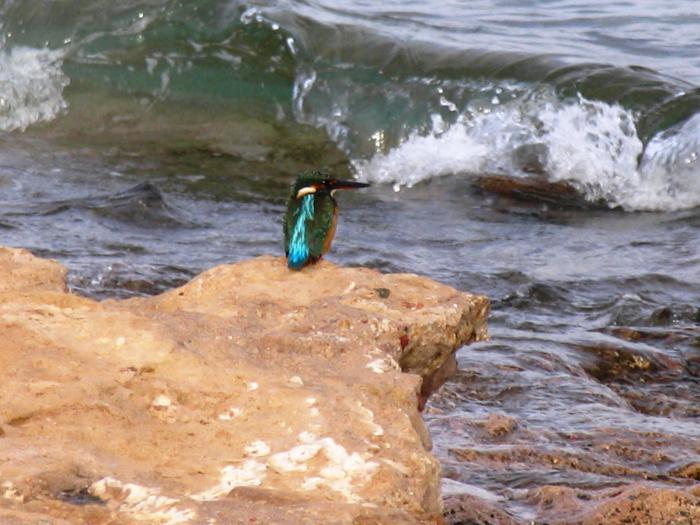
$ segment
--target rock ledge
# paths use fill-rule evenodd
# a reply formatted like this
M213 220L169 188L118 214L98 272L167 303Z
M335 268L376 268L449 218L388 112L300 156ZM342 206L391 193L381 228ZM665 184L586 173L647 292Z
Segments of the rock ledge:
M414 275L384 275L368 269L340 268L326 262L300 272L289 272L281 259L266 257L211 269L182 287L155 297L98 302L65 292L65 268L20 250L0 248L0 370L0 523L25 524L46 520L53 524L163 523L168 524L290 523L433 523L440 522L439 465L429 451L430 442L417 407L450 372L457 348L486 337L487 300Z

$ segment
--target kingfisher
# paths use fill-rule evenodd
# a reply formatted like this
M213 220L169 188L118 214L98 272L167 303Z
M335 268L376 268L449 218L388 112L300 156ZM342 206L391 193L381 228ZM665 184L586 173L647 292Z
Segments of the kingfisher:
M292 186L284 219L284 241L288 267L298 271L308 264L316 263L330 249L336 228L338 212L338 206L334 196L336 189L355 189L369 186L369 184L353 181L335 179L322 172L300 173Z

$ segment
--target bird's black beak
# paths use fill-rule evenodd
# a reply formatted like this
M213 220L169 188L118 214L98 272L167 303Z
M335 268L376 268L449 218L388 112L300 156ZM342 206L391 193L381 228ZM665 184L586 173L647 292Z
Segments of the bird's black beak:
M339 189L356 189L360 188L369 187L371 184L356 181L344 180L331 180L327 182L327 187L332 190Z

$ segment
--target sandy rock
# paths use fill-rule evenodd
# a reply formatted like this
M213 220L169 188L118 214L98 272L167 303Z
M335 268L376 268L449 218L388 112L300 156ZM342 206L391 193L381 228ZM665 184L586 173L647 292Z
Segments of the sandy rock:
M11 291L19 292L26 291L36 292L41 291L66 291L66 269L55 261L37 258L31 254L28 250L8 248L0 246L0 293Z
M504 510L494 503L476 496L466 494L445 497L443 515L447 525L518 525L517 521Z
M442 491L444 499L443 515L446 525L518 525L517 521L510 513L503 509L503 498L480 487L462 483L445 477L442 481Z
M700 461L694 460L683 462L670 470L670 474L674 476L692 479L700 482Z
M594 525L601 524L612 525L625 524L646 525L690 525L700 522L700 498L685 491L658 488L641 484L629 487L619 493L608 498L593 511L575 522L584 525ZM572 521L562 521L562 523L569 523Z
M591 498L584 491L579 492L572 488L564 486L558 486L546 485L531 491L529 502L537 507L537 514L539 518L552 521L563 518L567 519L582 512L586 503Z
M208 270L186 285L156 297L98 302L65 293L65 270L56 263L35 258L23 250L0 250L0 366L3 376L0 386L0 519L25 524L44 519L97 525L119 523L205 524L252 523L434 523L440 520L439 465L429 451L430 441L416 405L438 385L457 347L485 337L488 301L413 275L383 275L367 269L339 268L326 262L299 272L289 272L281 259L266 257Z
M517 421L515 418L502 414L489 414L489 415L483 426L487 433L492 437L498 437L510 434L517 429L518 425Z
M625 524L644 525L691 525L700 521L700 499L693 489L683 490L664 488L648 483L639 483L623 487L597 491L590 491L558 486L544 486L532 491L527 500L537 506L537 520L554 525L621 525Z

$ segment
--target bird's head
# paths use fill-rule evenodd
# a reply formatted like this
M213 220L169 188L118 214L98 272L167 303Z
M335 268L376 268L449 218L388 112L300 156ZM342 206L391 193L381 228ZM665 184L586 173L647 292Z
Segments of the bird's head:
M314 172L312 173L303 173L298 176L292 190L293 195L296 199L300 199L306 195L313 194L317 195L328 194L332 195L337 189L354 189L368 187L370 184L354 181L335 179L328 175L321 172Z

